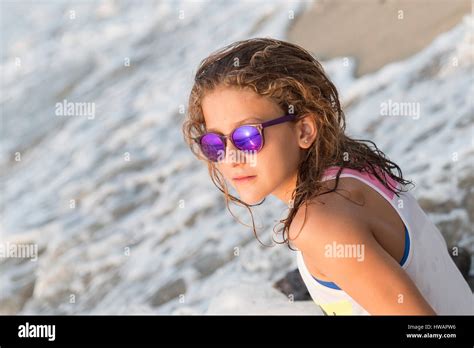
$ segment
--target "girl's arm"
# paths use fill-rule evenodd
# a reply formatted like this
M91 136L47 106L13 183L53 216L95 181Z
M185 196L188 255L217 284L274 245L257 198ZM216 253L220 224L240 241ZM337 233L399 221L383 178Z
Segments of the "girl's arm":
M382 247L376 240L366 224L355 214L345 207L341 209L327 205L323 206L308 205L306 220L301 232L297 234L302 223L303 217L295 217L297 229L290 229L290 238L296 237L294 243L303 253L305 262L312 264L323 274L336 284L364 308L369 313L375 315L437 315L404 270L399 265ZM359 254L352 253L338 254L338 250L346 247L359 251ZM301 214L298 210L297 216Z

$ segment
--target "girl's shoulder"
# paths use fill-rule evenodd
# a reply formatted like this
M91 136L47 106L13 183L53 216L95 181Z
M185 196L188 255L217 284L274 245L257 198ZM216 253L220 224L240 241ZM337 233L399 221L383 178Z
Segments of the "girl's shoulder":
M368 210L364 209L366 197L360 182L352 178L340 178L337 191L328 193L312 198L299 207L295 215L289 228L289 236L290 240L298 249L302 250L306 249L308 244L319 242L323 244L338 239L342 241L348 238L358 238L355 234L359 233L362 239L367 237L370 232ZM330 179L327 183L329 188L333 188L333 184Z

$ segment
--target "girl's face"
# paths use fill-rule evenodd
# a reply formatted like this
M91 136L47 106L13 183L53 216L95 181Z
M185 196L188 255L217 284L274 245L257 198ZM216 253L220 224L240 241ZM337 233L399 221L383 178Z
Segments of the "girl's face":
M226 155L222 161L216 163L216 168L237 191L241 200L248 204L255 204L264 199L267 195L272 194L287 203L296 184L297 168L301 154L302 148L308 148L314 139L316 132L314 125L309 116L295 123L291 122L281 123L264 129L264 146L257 154L245 154L235 148L231 141L227 138ZM270 99L259 95L252 91L227 87L218 87L212 91L207 93L203 99L202 106L207 131L212 131L223 134L228 135L238 126L244 124L260 123L274 119L287 114L277 104ZM242 180L237 178L251 176L251 178Z

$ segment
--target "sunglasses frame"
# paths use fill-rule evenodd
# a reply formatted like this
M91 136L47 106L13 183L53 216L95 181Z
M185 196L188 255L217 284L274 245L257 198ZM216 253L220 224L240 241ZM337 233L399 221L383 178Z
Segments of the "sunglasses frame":
M230 133L226 135L216 132L207 132L200 136L192 139L199 145L202 154L201 141L203 137L209 134L213 134L218 136L222 141L224 145L224 154L227 150L227 139L229 139L235 148L236 148L240 151L246 151L240 149L236 145L233 139L233 135L237 129L246 126L256 127L262 139L262 143L259 149L253 151L259 152L264 146L265 142L264 134L263 130L268 127L290 121L296 120L297 116L294 114L286 114L280 117L261 123L256 123L244 124L240 125L233 129ZM209 160L210 160L207 156L203 155Z

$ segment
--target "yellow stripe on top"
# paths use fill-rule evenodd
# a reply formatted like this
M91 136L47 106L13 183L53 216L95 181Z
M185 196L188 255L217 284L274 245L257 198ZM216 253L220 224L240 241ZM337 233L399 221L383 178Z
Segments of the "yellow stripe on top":
M325 315L351 315L353 314L353 310L351 302L347 300L339 300L341 301L327 303L323 304L320 304L320 306L323 311Z

